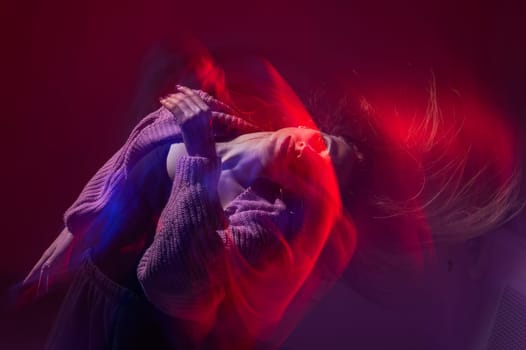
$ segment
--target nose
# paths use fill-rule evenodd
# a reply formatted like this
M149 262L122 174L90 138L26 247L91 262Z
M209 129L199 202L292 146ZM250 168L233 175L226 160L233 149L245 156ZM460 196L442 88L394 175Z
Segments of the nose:
M303 140L299 140L295 142L295 149L297 157L297 158L301 158L302 154L304 150L307 145L305 141Z

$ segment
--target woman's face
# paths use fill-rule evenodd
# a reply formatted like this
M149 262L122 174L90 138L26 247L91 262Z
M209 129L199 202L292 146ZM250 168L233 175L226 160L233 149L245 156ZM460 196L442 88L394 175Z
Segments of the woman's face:
M326 167L331 161L340 187L345 186L350 177L353 160L353 150L342 138L326 134L316 130L299 127L294 128L290 127L273 132L261 132L246 134L226 143L218 144L218 155L222 158L223 164L228 167L230 163L236 168L241 176L269 175L269 168L271 178L279 177L278 181L284 185L289 185L282 182L295 177L312 177L313 173L321 172L320 167Z

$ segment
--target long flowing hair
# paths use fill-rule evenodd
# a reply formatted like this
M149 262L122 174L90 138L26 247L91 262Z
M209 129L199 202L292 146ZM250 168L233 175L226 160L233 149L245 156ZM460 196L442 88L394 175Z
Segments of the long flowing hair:
M368 126L366 137L369 141L359 141L370 159L367 177L373 179L366 185L368 201L377 209L375 216L378 220L409 218L424 234L419 236L419 242L423 245L462 242L484 234L507 222L521 211L525 203L521 187L523 172L516 138L509 124L486 106L467 94L454 93L453 98L446 96L440 101L436 82L433 74L428 87L427 101L423 113L416 113L406 119L399 115L381 115L362 98L359 107L363 116L361 123ZM392 175L378 178L370 173Z
M449 102L440 96L435 79L431 78L423 112L414 114L394 113L358 93L344 93L342 98L336 98L321 87L302 101L269 62L260 58L222 60L211 56L204 48L198 48L197 53L186 60L185 67L177 77L179 83L205 91L227 107L231 125L239 123L231 121L238 120L253 126L253 130L277 130L285 127L306 126L345 138L359 155L348 188L340 188L343 210L352 218L352 225L345 226L357 232L357 242L346 234L333 235L322 255L324 263L317 272L332 283L342 273L352 287L363 295L376 301L382 300L382 288L390 288L383 278L395 269L404 272L417 270L425 264L426 254L437 245L465 241L483 234L501 225L518 213L524 203L520 188L522 172L511 134L505 124L480 108L468 108L463 112L474 112L472 116L449 107ZM475 132L474 122L492 131L491 146ZM321 287L318 279L305 295L312 297L312 290ZM344 273L341 269L348 258L352 260ZM344 259L334 259L335 252L340 252ZM466 96L460 96L456 101L465 102Z
M388 306L411 304L409 289L419 288L429 267L436 263L437 249L477 238L505 224L521 212L525 205L523 167L518 139L506 119L477 97L466 92L439 90L433 74L421 99L408 98L409 109L397 108L390 101L384 104L380 97L373 101L358 92L344 93L342 97L327 96L326 89L317 90L305 101L321 129L331 134L342 135L355 144L363 155L363 161L356 167L349 187L342 190L342 202L351 214L357 231L357 247L341 281L368 300ZM421 101L420 112L413 106Z
M525 204L521 190L522 171L516 138L509 125L485 104L473 97L456 91L449 96L444 95L440 99L436 80L433 74L427 87L427 95L423 112L414 112L408 117L397 111L377 107L361 94L345 94L337 100L320 88L302 101L269 62L259 57L248 59L228 59L220 63L203 49L189 61L187 73L204 89L235 109L236 115L263 130L272 130L304 124L333 135L344 137L364 158L357 164L350 188L341 189L343 202L351 212L372 224L414 233L415 237L403 237L404 244L425 245L466 241L492 230L514 217ZM402 222L403 228L396 224Z

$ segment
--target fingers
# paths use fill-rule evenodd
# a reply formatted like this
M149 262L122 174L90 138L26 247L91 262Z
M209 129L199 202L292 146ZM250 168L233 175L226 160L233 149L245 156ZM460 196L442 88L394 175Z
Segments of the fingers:
M44 253L29 273L22 283L24 285L34 282L38 279L38 290L43 292L48 290L49 286L50 271L53 270L53 274L56 271L60 272L67 264L66 253L72 246L72 242L74 238L73 234L66 229L64 229L50 246Z
M33 268L29 273L22 283L24 285L28 283L32 282L38 277L38 285L37 287L40 291L40 287L45 280L45 284L48 284L49 276L49 270L54 261L55 255L51 254L46 251Z
M199 111L193 106L188 104L186 100L184 95L180 93L175 93L177 94L172 94L160 100L161 104L166 108L172 112L172 114L176 117L178 122L182 122L189 117Z
M26 278L23 282L23 284L34 281L38 275L37 291L37 297L46 294L49 290L51 271L53 270L54 274L60 271L61 268L59 260L64 253L64 249L57 248L53 250L51 254L46 254L47 252L45 253ZM70 240L66 239L65 245L68 245Z
M209 107L208 106L198 94L192 90L186 87L182 86L177 86L178 91L180 91L186 95L189 99L189 101L190 101L201 110L205 111L209 109Z
M37 296L43 295L48 293L49 289L49 282L50 270L52 262L53 261L46 261L42 266L40 270L39 281L38 280L37 291Z
M178 102L177 95L170 95L160 99L160 103L166 108L171 111L177 106Z
M177 116L178 112L178 108L185 116L189 116L198 113L202 111L208 111L209 109L208 105L204 102L202 98L192 90L186 87L178 86L177 88L179 92L177 93L171 94L159 100L163 106L168 109Z
M23 282L23 284L26 284L32 280L33 280L37 273L48 260L52 255L55 249L55 248L54 244L47 249L31 270L26 277Z

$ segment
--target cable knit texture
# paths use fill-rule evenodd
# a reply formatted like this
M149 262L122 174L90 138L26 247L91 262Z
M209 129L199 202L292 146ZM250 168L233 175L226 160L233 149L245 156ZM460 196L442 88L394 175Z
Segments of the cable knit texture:
M158 146L168 144L182 142L181 132L172 113L165 108L161 107L142 119L133 130L125 143L96 173L88 182L74 203L66 211L64 215L65 226L75 235L80 235L88 231L90 227L102 210L109 202L121 183L126 180L130 169L146 154ZM196 90L202 99L209 105L212 115L211 123L214 135L217 139L251 132L260 131L255 125L251 124L236 116L236 112L230 107L202 91Z
M226 261L226 254L231 254L233 249L238 250L248 263L255 267L261 266L268 256L277 254L283 250L278 248L290 218L285 204L278 197L271 201L262 197L255 192L254 187L250 187L240 195L223 211L217 195L217 183L221 160L214 161L200 157L181 157L178 161L171 194L158 222L157 233L154 241L143 256L137 268L138 277L149 300L164 312L178 318L203 318L202 314L211 312L221 301L224 295L223 287Z
M181 157L178 162L170 196L159 218L155 238L141 259L137 269L137 276L148 299L160 310L175 317L190 319L203 319L214 313L224 296L226 263L241 256L251 267L262 268L272 257L286 252L287 246L285 239L292 233L290 223L298 219L280 197L280 190L274 185L256 182L231 202L224 212L217 197L217 184L220 168L220 160L215 161L200 157ZM90 180L74 203L64 214L65 226L75 235L85 235L111 203L121 185L127 182L129 172L143 157L158 146L182 142L180 130L170 112L163 107L143 119L134 129L124 145ZM255 127L234 116L227 106L203 93L199 92L212 109L212 127L216 138L224 137L226 133L242 133L258 131ZM242 273L240 268L234 273Z

